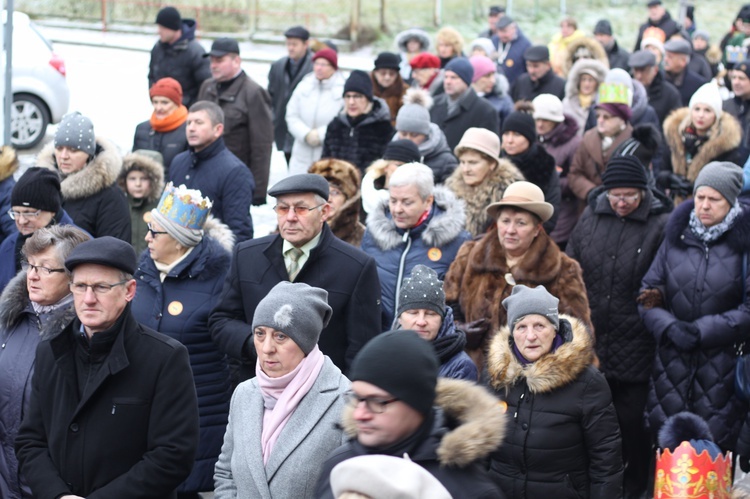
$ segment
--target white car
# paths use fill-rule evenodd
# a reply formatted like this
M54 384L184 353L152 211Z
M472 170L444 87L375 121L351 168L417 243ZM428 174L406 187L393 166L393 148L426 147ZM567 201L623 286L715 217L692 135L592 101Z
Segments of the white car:
M58 123L68 110L69 102L69 90L66 78L66 71L63 59L53 52L51 43L39 32L37 27L25 13L13 12L13 35L12 80L13 102L11 109L11 144L18 149L34 148L44 137L49 123ZM3 57L0 74L4 74L5 63ZM7 11L3 11L2 22L6 23Z

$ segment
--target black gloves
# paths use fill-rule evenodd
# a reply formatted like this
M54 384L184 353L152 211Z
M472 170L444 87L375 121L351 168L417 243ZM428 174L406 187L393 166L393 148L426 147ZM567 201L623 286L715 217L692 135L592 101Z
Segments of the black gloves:
M686 352L693 350L699 346L700 338L700 332L696 326L691 323L682 321L678 321L669 326L669 327L666 331L667 336L679 350Z
M482 318L468 323L457 323L456 328L465 332L467 341L466 348L469 349L474 349L482 347L485 339L490 329L490 323L486 318Z

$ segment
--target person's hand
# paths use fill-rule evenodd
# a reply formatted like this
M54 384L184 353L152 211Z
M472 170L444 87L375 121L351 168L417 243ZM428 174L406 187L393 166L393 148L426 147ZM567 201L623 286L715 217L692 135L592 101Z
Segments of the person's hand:
M490 330L491 324L485 317L477 320L466 323L461 323L457 324L457 329L462 330L466 335L467 342L466 347L468 349L473 349L480 348L483 344L486 336Z
M741 469L744 473L750 473L750 457L741 455L739 457L739 465Z
M636 302L641 305L646 309L658 308L664 308L664 299L662 293L658 289L654 288L650 288L642 291L640 295L636 298Z
M688 352L693 350L698 347L700 340L700 332L697 327L691 323L682 321L677 321L668 327L666 332L667 336L675 345L680 351Z
M306 143L312 147L317 147L321 145L321 142L317 128L312 128L305 137Z

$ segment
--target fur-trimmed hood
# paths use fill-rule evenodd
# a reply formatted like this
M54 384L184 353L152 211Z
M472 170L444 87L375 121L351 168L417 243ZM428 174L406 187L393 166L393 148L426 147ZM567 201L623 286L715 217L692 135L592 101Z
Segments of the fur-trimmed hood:
M731 229L724 234L720 239L712 244L719 244L723 241L736 252L741 253L750 252L750 206L741 202L742 210L742 214L736 219L734 224ZM675 246L685 248L686 244L682 235L689 226L690 214L694 209L694 200L689 199L679 205L674 211L670 217L665 228L665 239Z
M419 227L420 231L419 236L426 245L439 248L449 243L459 236L464 229L465 221L465 210L464 203L460 200L446 187L436 186L433 192L434 200L432 213L429 220L424 223L424 228ZM403 236L404 232L397 228L390 215L387 199L382 199L375 210L367 218L367 229L374 241L381 250L387 251L397 247L404 242Z
M435 406L439 408L445 416L458 422L457 426L448 429L440 441L436 452L440 463L444 466L465 467L488 456L499 447L505 437L506 425L505 415L498 407L499 401L484 388L471 382L455 379L439 378L437 384ZM342 422L345 433L351 438L355 438L357 434L356 424L353 418L353 407L347 406L344 411ZM442 421L437 421L436 429L439 433L444 430Z
M19 163L15 149L8 145L0 147L0 182L1 182L12 176L19 168Z
M565 89L565 96L569 99L577 99L579 92L578 86L579 80L584 71L589 71L594 72L599 83L603 82L606 77L608 63L604 63L600 61L591 59L579 59L570 69L570 73L566 82Z
M53 141L46 145L40 152L37 158L37 166L42 166L59 172L61 176L61 189L64 200L69 200L89 197L109 187L116 182L122 168L122 158L115 143L101 137L96 137L96 153L82 169L64 177L57 166L54 154L55 146Z
M564 114L564 120L556 126L545 136L541 134L538 138L539 142L543 144L546 143L554 147L559 147L569 142L578 134L579 126L575 119L571 116L567 114Z
M426 52L430 50L431 46L431 42L429 34L425 31L419 28L411 28L401 32L396 35L395 43L401 52L407 52L407 43L409 39L414 38L418 39L422 45L421 52Z
M588 60L595 60L603 64L605 68L605 74L609 67L609 59L603 46L596 39L587 37L582 37L570 41L567 46L567 53L562 63L562 77L566 79L574 66L574 57L576 53L579 49L586 49L591 53L594 59ZM585 59L579 59L575 61L576 63Z
M582 321L567 315L560 315L560 334L562 334L565 342L553 352L547 354L525 367L518 360L513 352L509 326L504 326L490 342L487 362L490 385L497 391L510 389L515 383L524 380L532 394L547 393L573 382L593 361L593 340Z
M143 154L132 152L124 156L122 162L122 168L117 180L118 185L127 195L126 178L131 171L136 170L144 172L150 180L151 185L151 189L149 193L146 197L146 201L150 203L158 201L164 188L164 168L159 162Z
M700 148L698 152L693 158L691 164L687 165L682 133L691 122L690 107L685 107L673 111L665 120L663 126L665 138L671 153L672 168L673 172L684 176L693 183L704 166L721 155L739 147L742 137L742 129L735 117L724 111L709 130L709 138Z
M236 236L228 226L217 218L211 215L210 214L204 225L204 237L208 237L214 239L224 249L231 254L233 251L236 241Z
M7 331L15 326L24 316L24 311L31 306L27 289L26 277L27 273L23 271L17 274L7 285L0 296L0 327ZM63 330L76 316L72 301L68 305L60 307L52 313L48 319L42 322L40 333L42 340L51 338Z

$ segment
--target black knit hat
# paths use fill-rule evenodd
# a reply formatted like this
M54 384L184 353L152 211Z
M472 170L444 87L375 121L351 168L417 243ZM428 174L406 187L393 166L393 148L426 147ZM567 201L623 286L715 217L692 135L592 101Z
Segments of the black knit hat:
M382 52L376 57L374 64L374 69L390 69L399 70L401 61L399 55L389 52Z
M647 173L642 163L634 156L619 156L611 159L608 163L604 172L601 176L603 185L606 189L621 188L625 188L648 189L648 178Z
M536 142L537 137L535 123L533 117L527 113L519 111L514 111L503 121L502 134L511 131L518 133L526 138L531 145Z
M415 332L408 330L397 330L383 333L370 340L359 352L354 359L348 376L351 381L362 381L372 384L394 396L425 416L429 414L435 399L439 364L433 345L418 336Z
M411 140L405 139L399 139L388 144L382 158L386 160L400 161L404 163L420 162L421 158L418 148Z
M346 95L347 92L354 92L365 96L368 100L373 101L373 85L370 77L366 72L359 70L353 70L351 73L345 84L343 94L341 95Z
M169 29L176 31L182 29L182 21L180 13L175 7L168 6L163 8L158 12L155 23Z
M55 171L42 167L31 167L21 176L13 188L10 201L11 206L22 206L56 213L60 210L61 204L61 187L59 177Z
M611 24L609 20L605 19L600 19L596 24L594 30L594 34L600 34L607 35L611 36L613 33Z

